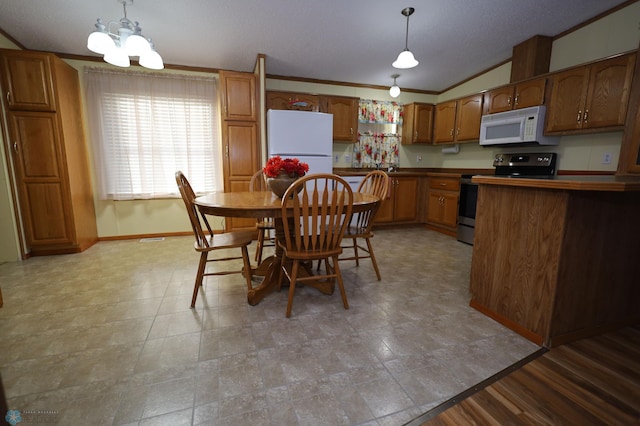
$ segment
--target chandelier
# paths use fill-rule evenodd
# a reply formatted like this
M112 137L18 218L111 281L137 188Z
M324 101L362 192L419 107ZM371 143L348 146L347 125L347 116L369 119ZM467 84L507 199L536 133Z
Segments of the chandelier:
M407 69L412 68L418 65L419 63L415 58L412 52L408 48L409 16L413 14L415 10L413 7L408 7L401 10L402 15L406 16L407 20L406 29L405 48L398 56L396 60L392 64L393 68L403 69Z
M126 67L130 67L130 57L139 57L138 61L140 65L147 68L159 70L164 68L163 60L155 49L151 39L146 39L141 33L141 29L137 21L133 22L127 18L127 5L132 5L134 0L116 0L120 3L122 3L124 11L124 17L117 21L111 21L105 26L98 17L95 29L89 36L87 42L87 48L95 53L102 54L105 61L115 66ZM112 25L117 26L116 32L111 32Z

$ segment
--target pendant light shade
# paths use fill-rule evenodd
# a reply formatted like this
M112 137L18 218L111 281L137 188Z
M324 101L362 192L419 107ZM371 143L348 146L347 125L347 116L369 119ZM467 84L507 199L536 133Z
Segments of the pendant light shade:
M115 47L107 51L104 55L104 60L108 63L116 66L123 67L130 67L130 60L128 55L124 48L120 47Z
M418 65L419 63L415 58L411 51L408 48L408 40L409 20L409 16L414 13L415 9L411 7L407 7L400 12L407 18L406 33L405 44L405 48L398 56L396 60L392 64L393 68L403 69L407 69L412 68Z
M411 51L405 50L398 55L397 59L393 62L392 67L399 69L407 69L412 68L418 65L419 63L415 58Z
M391 76L394 80L393 85L389 88L389 93L391 97L396 98L400 95L401 91L399 86L398 86L396 82L396 78L399 77L399 74L395 74Z
M113 39L108 34L105 26L99 18L95 24L96 30L89 35L87 43L87 48L92 51L96 53L104 55L109 50L116 47Z
M140 56L139 61L140 65L147 68L151 69L160 70L164 68L163 60L159 54L154 50L153 43L149 39L149 46L150 44L149 50Z
M115 0L123 5L124 13L124 17L117 22L111 21L108 25L104 25L100 18L95 25L95 29L89 36L87 42L87 48L96 53L104 55L105 62L122 67L130 67L130 57L138 57L141 66L153 69L163 69L164 65L161 56L152 48L152 43L141 34L141 29L138 21L134 22L128 19L126 5L133 5L133 0ZM111 25L118 25L115 33L110 30Z

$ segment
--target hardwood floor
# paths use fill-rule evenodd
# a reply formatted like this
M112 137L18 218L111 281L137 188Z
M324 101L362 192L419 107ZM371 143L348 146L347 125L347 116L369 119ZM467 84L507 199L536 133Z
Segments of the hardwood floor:
M581 340L554 348L499 379L487 381L487 386L465 398L454 398L457 404L446 403L432 410L410 424L426 426L443 425L592 425L596 424L611 425L640 425L640 324L596 337Z

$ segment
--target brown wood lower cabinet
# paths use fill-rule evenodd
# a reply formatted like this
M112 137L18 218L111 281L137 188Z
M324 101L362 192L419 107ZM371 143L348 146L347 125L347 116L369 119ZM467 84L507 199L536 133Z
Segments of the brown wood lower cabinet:
M390 179L390 197L383 201L377 213L374 221L376 224L405 223L412 223L417 221L417 201L418 177L396 177L392 176Z
M450 235L456 235L456 228L457 224L460 182L459 176L453 177L434 177L432 176L428 178L427 204L427 213L426 218L428 227L432 228Z
M638 191L616 192L588 190L569 190L480 184L479 188L470 282L471 306L539 344L546 346L555 346L622 326L640 322L640 289L638 285L640 249L640 197Z

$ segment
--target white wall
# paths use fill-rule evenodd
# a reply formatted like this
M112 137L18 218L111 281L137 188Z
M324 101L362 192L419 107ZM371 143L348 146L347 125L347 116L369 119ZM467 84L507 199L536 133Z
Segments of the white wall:
M16 223L14 208L11 195L11 187L9 177L10 172L6 161L7 157L6 152L7 144L5 144L4 133L0 131L0 156L2 160L0 163L0 263L7 261L15 261L21 258L17 232L18 227ZM16 45L7 39L0 35L0 48L13 49L19 49ZM0 103L0 108L4 105Z

